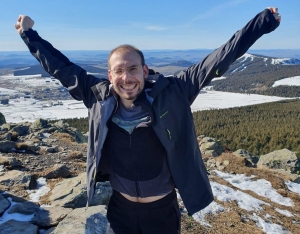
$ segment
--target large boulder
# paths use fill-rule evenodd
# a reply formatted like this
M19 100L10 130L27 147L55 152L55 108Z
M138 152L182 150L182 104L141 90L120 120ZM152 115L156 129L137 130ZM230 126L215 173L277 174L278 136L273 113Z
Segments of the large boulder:
M239 149L235 151L234 150L233 154L240 157L244 157L247 161L247 162L246 166L247 165L254 167L255 167L258 162L259 158L258 156L254 155L253 155L249 152L243 149Z
M19 213L17 214L29 215L34 214L40 210L40 206L32 202L26 201L27 202L23 202L15 204L9 211L8 213L10 214Z
M35 186L33 186L34 183L30 174L25 174L27 173L16 170L12 170L7 172L2 175L0 175L0 184L3 185L7 186L22 185L24 189L31 189Z
M47 128L49 126L48 121L40 118L38 119L37 119L31 124L30 128L34 130L45 128Z
M299 173L300 171L300 162L295 153L287 149L281 149L283 150L278 150L265 155L260 156L259 160L257 164L257 167L261 168L266 167L276 169L282 169L288 171L292 173Z
M13 149L15 148L16 143L12 141L3 140L5 141L0 141L0 152L4 152L5 153L9 152Z
M106 210L106 206L98 206L88 207L88 209L82 208L75 209L70 213L69 213L65 219L58 224L54 231L50 234L72 233L73 234L84 234L82 233L89 234L106 234L107 227Z
M70 170L66 165L62 164L55 164L55 165L47 170L41 174L41 176L47 178L45 179L62 178L66 178L71 176L71 174Z
M28 223L29 222L17 221L13 219L12 219L10 220L9 220L0 225L0 233L7 234L19 234L24 233L31 234L38 234L38 226Z
M87 202L86 181L86 173L80 173L77 177L66 179L58 183L53 189L49 198L52 206L60 206L72 208L76 208L85 207ZM109 200L112 193L112 189L109 182L97 182L95 190L95 194L91 203L91 205L107 205Z
M18 125L12 128L11 131L11 132L15 132L18 133L18 136L23 136L28 134L29 126L28 126L24 124L19 124L21 125Z
M199 143L201 153L204 155L216 157L221 155L224 151L224 149L220 143L213 138L208 137L204 137Z
M31 221L31 223L35 224L39 226L47 227L54 226L56 225L66 217L73 209L69 208L57 207L44 207L44 208L37 211Z

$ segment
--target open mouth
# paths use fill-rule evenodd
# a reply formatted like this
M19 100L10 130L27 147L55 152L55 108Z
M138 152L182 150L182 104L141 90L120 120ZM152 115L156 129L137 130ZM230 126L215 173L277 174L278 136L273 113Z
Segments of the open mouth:
M137 84L125 84L120 86L123 90L127 91L131 91L135 89L137 86Z

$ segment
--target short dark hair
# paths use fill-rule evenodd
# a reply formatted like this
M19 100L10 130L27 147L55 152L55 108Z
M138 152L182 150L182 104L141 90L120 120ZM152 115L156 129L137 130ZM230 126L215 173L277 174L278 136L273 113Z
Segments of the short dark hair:
M125 45L121 45L117 47L112 50L111 51L108 57L108 69L110 69L110 59L112 55L116 52L129 52L133 51L137 53L139 56L141 60L141 64L142 66L145 65L145 61L143 53L140 50L133 46L128 44L123 44Z

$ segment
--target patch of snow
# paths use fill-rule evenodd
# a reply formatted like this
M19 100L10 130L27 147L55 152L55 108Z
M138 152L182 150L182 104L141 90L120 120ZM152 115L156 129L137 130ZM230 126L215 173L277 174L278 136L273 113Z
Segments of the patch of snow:
M50 188L48 187L47 186L46 178L41 177L37 179L37 189L33 190L27 190L27 191L30 195L29 194L30 199L29 201L35 202L39 202L40 197L46 194L50 191Z
M288 217L293 217L294 215L290 212L286 210L282 210L277 208L274 209L279 213Z
M270 182L264 179L259 179L255 181L251 180L255 177L253 176L249 177L243 174L239 174L233 175L231 174L218 171L215 171L216 175L222 178L227 181L234 186L240 189L253 191L255 193L260 196L266 197L272 201L285 206L294 206L293 202L290 198L284 197L278 193L277 192L272 186Z
M222 77L213 78L212 81L221 80L226 79L228 77L220 76Z
M200 211L196 213L192 216L194 220L198 222L202 225L204 225L210 227L212 226L205 220L205 216L211 214L215 215L221 212L224 212L224 208L220 205L217 203L213 201L210 205Z
M212 188L213 193L216 198L221 201L227 202L236 201L239 207L248 211L256 210L260 210L262 209L261 205L269 205L269 204L265 202L255 198L249 195L238 190L235 190L227 186L211 181L210 183Z
M250 59L250 61L253 61L254 57L257 57L253 55L248 53L246 53L237 60L239 61L240 59L244 59L243 60L239 62L241 63L242 63L246 61L248 59Z
M276 65L296 65L300 64L300 60L292 58L272 58L271 64Z
M198 95L191 107L192 111L206 110L215 109L219 109L244 106L251 105L253 105L262 103L273 102L288 99L290 98L285 98L273 96L268 96L253 94L249 95L245 94L232 93L228 92L214 91L207 91L204 93L202 93ZM1 108L0 111L1 113Z
M0 172L4 171L4 165L0 165Z
M289 234L291 233L282 226L277 224L275 224L271 222L267 222L265 221L254 213L252 217L251 215L251 218L256 224L260 229L261 227L263 231L268 234L273 234L277 233L284 234Z
M291 86L300 86L300 76L293 76L295 77L285 78L277 81L276 80L272 86L273 87L284 85Z
M300 195L300 184L289 181L285 181L285 183L290 191L297 193Z

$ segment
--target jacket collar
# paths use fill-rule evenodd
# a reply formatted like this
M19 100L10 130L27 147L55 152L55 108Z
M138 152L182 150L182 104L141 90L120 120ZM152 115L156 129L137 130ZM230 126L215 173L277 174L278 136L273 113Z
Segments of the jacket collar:
M162 74L158 74L160 75L152 75L147 78L145 84L145 89L148 90L150 89L151 90L148 94L154 99L159 95L161 91L169 85L169 80L165 78Z

